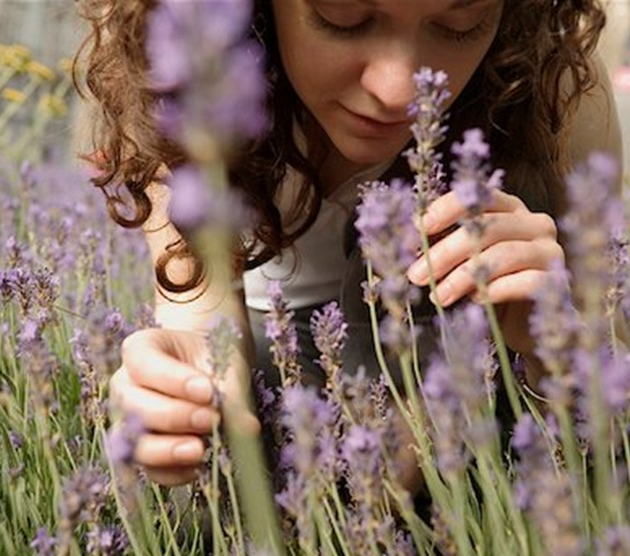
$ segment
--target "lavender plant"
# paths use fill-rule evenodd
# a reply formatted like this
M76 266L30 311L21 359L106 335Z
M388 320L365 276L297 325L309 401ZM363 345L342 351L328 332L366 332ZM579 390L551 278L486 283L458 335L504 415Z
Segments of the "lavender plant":
M605 155L594 154L568 178L570 209L561 226L568 237L572 272L554 266L530 320L539 358L549 371L536 398L516 387L509 395L518 420L513 430L497 419L499 376L508 385L516 369L493 325L493 309L470 304L450 313L438 312L442 343L425 369L416 358L418 335L411 308L421 295L405 279L406 268L429 243L420 218L446 186L435 147L444 139L444 102L448 96L446 75L423 68L414 78L419 93L409 113L417 118L412 130L419 144L408 155L415 183L367 184L362 195L357 225L366 262L366 293L383 379L370 382L362 369L345 369L341 354L349 330L336 303L313 314L311 326L326 384L322 393L301 386L296 333L279 283L269 284L273 303L266 329L282 381L278 388L259 383L260 417L278 446L274 481L266 481L261 453L251 442L216 429L208 440L207 460L184 508L173 503L172 493L147 482L132 457L144 424L128 414L107 433L106 381L117 366L121 339L133 329L151 324L144 303L153 289L147 252L138 237L113 228L83 175L57 167L51 160L32 165L20 155L0 161L0 430L0 552L8 554L264 554L329 555L436 554L624 554L628 552L630 441L627 433L630 365L616 312L627 310L627 234L624 208L614 201L615 168ZM164 131L187 151L192 164L174 172L172 217L212 266L214 276L230 292L229 248L234 234L247 227L249 214L229 193L224 160L234 144L262 130L260 50L244 40L251 6L246 0L217 0L193 3L164 0L155 12L148 35L155 90L165 93L155 114ZM453 188L470 211L461 223L477 239L486 232L478 215L502 176L487 165L489 152L478 131L472 130L456 145ZM219 384L240 337L228 320L208 324L208 347L213 369L218 369L216 407L223 410ZM0 87L4 90L28 56L16 47L1 49ZM422 479L423 509L402 484L404 458ZM383 353L389 349L399 360L405 387L398 389ZM205 513L210 514L210 538L202 531ZM484 269L477 268L479 290L483 291ZM377 304L387 316L378 323ZM277 515L282 529L272 530ZM9 90L4 99L19 97Z

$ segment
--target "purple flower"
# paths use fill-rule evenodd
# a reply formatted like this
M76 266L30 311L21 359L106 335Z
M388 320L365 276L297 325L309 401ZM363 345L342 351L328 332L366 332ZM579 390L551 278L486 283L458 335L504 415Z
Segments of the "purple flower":
M175 170L168 181L172 194L169 209L170 220L181 230L191 230L207 225L222 229L229 230L241 229L252 224L254 220L253 212L247 209L238 193L232 190L223 190L220 184L208 183L207 178L197 167L186 165Z
M331 302L323 307L320 311L316 310L311 314L310 325L311 332L315 345L321 354L317 362L327 375L327 388L331 391L338 382L338 374L342 366L341 354L347 338L347 332L348 326L337 303Z
M365 187L362 193L355 226L359 233L359 243L364 257L372 266L379 279L377 288L382 302L387 312L393 318L387 325L385 339L392 341L387 345L399 352L408 348L414 337L406 320L406 309L408 304L418 301L420 291L407 280L406 273L409 267L417 258L416 253L421 242L419 233L415 225L416 207L416 196L410 186L399 180L395 180L388 186L380 182L375 182Z
M416 211L415 196L411 187L400 180L395 180L388 186L381 182L375 182L364 188L358 210L358 217L355 225L360 235L359 242L365 256L372 264L375 270L382 278L404 275L409 266L416 260L416 255L420 240L414 221Z
M49 535L47 527L40 527L37 531L35 536L29 545L33 550L34 554L38 556L54 556L56 553L57 540L54 535Z
M315 473L330 474L334 467L334 445L332 451L330 441L333 434L332 428L336 420L336 411L330 402L321 398L313 388L307 388L300 386L293 386L283 391L281 422L289 432L291 441L283 450L283 462L295 469L297 473L309 477Z
M210 0L195 2L180 2L176 0L163 0L159 9L154 11L149 17L147 39L147 50L152 66L152 76L159 88L172 89L185 86L194 75L194 63L201 63L201 55L211 58L231 47L241 39L247 28L251 12L250 2L246 0ZM196 52L200 58L195 60Z
M297 330L292 320L294 315L293 311L288 310L288 306L282 295L281 281L270 281L268 289L271 305L270 311L265 316L265 336L273 342L270 349L275 367L279 370L283 383L294 383L299 382L301 371L298 358L300 352L298 343Z
M14 449L17 450L21 449L21 448L23 444L23 439L21 435L16 432L12 430L10 430L8 434L9 438L9 440Z
M624 556L630 553L630 528L626 525L616 525L608 528L605 532L602 538L597 541L596 546L596 556Z
M237 348L242 336L241 332L233 319L219 315L215 315L211 319L207 326L207 334L206 339L209 352L209 357L208 361L213 374L218 380L223 379L229 368L232 352Z
M72 533L75 527L82 523L98 520L110 494L110 482L108 477L101 469L94 467L82 467L76 471L74 475L64 481L63 492L60 503L61 526L64 532L64 537Z
M464 132L464 139L462 143L455 142L452 147L452 152L457 158L453 163L454 176L451 187L472 218L478 216L488 207L492 200L492 190L502 188L502 180L504 172L496 169L490 176L488 162L490 154L489 146L484 140L482 131L478 129L471 129Z
M379 495L384 468L382 429L370 429L361 425L352 425L342 439L341 448L341 456L344 462L346 476L348 480L354 500L360 504L372 505Z
M545 284L536 293L534 299L534 308L529 319L530 330L536 342L536 354L545 364L549 369L558 372L568 369L571 356L571 351L574 347L580 327L578 313L573 304L569 281L569 275L562 261L554 260L550 265Z
M250 0L209 0L194 2L182 2L178 0L165 0L150 14L147 33L147 55L150 62L150 76L154 90L169 94L169 101L160 105L166 111L167 131L177 131L174 139L183 143L187 149L195 151L195 158L213 157L212 149L228 147L237 140L254 136L263 129L264 122L262 103L265 86L260 64L263 57L260 47L254 42L245 40L253 8Z
M27 321L21 335L19 346L19 353L22 366L31 382L29 391L37 408L45 413L53 410L55 403L54 379L59 371L59 363L56 356L51 350L39 331L37 323Z
M307 546L313 532L312 503L325 496L324 491L337 480L336 471L336 459L337 449L335 425L337 418L337 411L333 404L319 397L315 389L293 386L283 390L281 423L286 429L287 442L282 448L279 467L283 472L283 487L276 497L276 501L283 507L294 522L298 533L298 540L301 546Z
M213 202L212 193L212 188L206 181L200 169L190 166L184 166L175 170L169 180L169 184L172 190L172 196L169 208L169 215L172 222L179 228L184 230L197 228L206 222Z
M108 434L106 443L107 453L112 463L117 466L121 466L130 467L134 462L134 455L137 444L142 434L144 434L145 430L141 416L135 413L126 413L122 421L111 428Z
M415 186L420 213L424 212L430 203L441 194L445 192L446 186L443 179L444 175L439 161L440 155L435 152L435 147L442 142L447 128L442 123L446 103L451 94L448 88L448 77L444 71L434 71L427 67L422 67L413 77L415 89L414 99L408 108L408 115L416 120L411 127L412 132L416 141L416 147L404 153L408 160L410 167L415 174Z
M566 180L569 209L560 222L561 229L568 237L567 248L572 260L576 294L581 301L592 296L601 300L601 306L596 309L600 314L605 312L606 296L611 283L610 259L602 255L610 251L611 238L623 237L625 228L623 203L616 193L618 166L614 158L603 153L595 152L590 155L586 161L575 169ZM598 335L600 341L606 332L607 320L603 318L596 324L593 319L597 315L590 315L590 333Z
M129 541L125 531L121 526L106 526L96 525L87 532L87 544L86 549L89 554L99 554L99 556L122 556L126 551L129 545Z
M276 422L278 407L278 399L273 389L266 384L264 371L258 369L253 372L253 380L254 390L258 404L258 413L261 418L264 425L271 426Z
M515 427L512 444L519 456L516 466L515 501L531 518L538 529L548 553L565 556L581 556L584 552L584 545L577 526L577 513L574 507L570 479L566 471L556 468L553 461L554 439L544 432L529 413L525 413Z
M35 342L40 339L41 335L41 330L40 323L36 320L30 318L26 318L23 323L19 338L22 345L27 345Z
M597 404L605 411L607 417L611 418L624 414L630 405L630 354L626 353L622 356L614 355L605 345L593 351L582 349L575 349L572 365L575 383L578 396L577 403L577 409L581 417L586 419L582 431L587 433L588 439L592 439L594 434L600 434L591 427L598 421L591 415L592 405L590 401L596 393L592 387L593 380L598 380L601 397Z
M607 256L610 266L610 282L606 292L607 310L608 314L614 315L617 306L621 307L627 319L630 317L630 264L629 241L626 233L619 230L613 230L609 239L607 252Z
M487 401L494 391L493 377L496 372L496 363L493 356L493 350L488 338L488 327L483 309L475 304L469 304L454 313L447 326L448 334L442 347L444 353L433 357L426 373L423 390L428 412L434 426L430 432L433 439L439 468L444 473L456 473L463 470L469 457L469 448L487 444L496 432L496 424L484 416L484 409Z

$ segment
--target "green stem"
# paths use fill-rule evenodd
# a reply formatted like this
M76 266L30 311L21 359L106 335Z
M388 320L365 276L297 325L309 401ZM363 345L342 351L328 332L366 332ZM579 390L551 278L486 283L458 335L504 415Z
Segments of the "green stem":
M445 312L443 306L437 301L437 297L435 294L437 287L437 283L429 255L430 247L428 236L421 217L418 217L417 225L421 238L421 244L422 252L426 262L429 281L430 292L432 293L435 300L434 304L439 318L440 333L442 345L447 346L447 334ZM449 359L448 358L448 354L444 355Z
M523 415L523 411L516 388L514 377L508 353L498 321L494 307L488 300L484 304L492 335L495 342L504 384L512 411L518 421Z
M225 474L227 482L229 494L234 514L234 520L237 538L237 553L245 555L245 539L242 527L242 518L240 510L239 503L235 487L233 475L231 472Z
M343 511L339 506L338 501L334 501L336 506L338 514L336 515L327 498L325 496L322 501L329 521L335 533L338 544L344 556L352 556L349 548L345 540L345 536L342 528L344 527L345 527L345 519L342 514L338 513ZM337 520L338 518L342 524L341 529Z

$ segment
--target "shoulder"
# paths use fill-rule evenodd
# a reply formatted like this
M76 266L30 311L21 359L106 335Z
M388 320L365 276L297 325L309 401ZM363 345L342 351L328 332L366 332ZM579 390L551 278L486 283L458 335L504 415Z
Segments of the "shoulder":
M595 85L581 96L575 110L568 120L566 131L568 144L569 164L573 166L586 158L589 152L596 150L611 152L619 161L620 166L623 162L622 149L622 140L618 115L610 79L606 68L599 54L594 54L591 59L592 66L595 79Z

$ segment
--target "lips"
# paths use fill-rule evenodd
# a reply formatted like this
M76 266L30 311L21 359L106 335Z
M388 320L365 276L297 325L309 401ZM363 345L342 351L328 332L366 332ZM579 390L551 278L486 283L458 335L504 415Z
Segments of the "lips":
M343 107L344 111L348 114L350 120L354 128L362 135L366 135L372 137L385 137L403 132L409 129L410 123L408 119L402 119L392 120L381 117L376 118L364 115Z
M409 125L408 119L396 120L388 120L385 118L374 118L349 110L348 110L351 114L358 118L362 119L371 124L385 126L396 126Z

